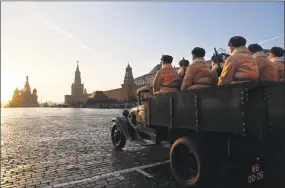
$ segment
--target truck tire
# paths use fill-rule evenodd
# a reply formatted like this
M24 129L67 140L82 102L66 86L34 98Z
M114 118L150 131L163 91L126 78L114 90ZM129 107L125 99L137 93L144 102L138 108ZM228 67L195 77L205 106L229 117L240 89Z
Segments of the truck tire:
M111 139L113 144L116 150L117 149L121 149L125 146L126 142L126 139L123 133L121 132L116 123L114 123L112 128L111 131Z
M203 153L202 149L203 149L202 145L198 143L194 143L190 138L186 137L178 138L174 143L171 148L170 155L170 162L172 173L175 179L181 186L186 187L194 187L196 188L201 186L206 183L207 173L206 175L206 166L207 168L204 151Z

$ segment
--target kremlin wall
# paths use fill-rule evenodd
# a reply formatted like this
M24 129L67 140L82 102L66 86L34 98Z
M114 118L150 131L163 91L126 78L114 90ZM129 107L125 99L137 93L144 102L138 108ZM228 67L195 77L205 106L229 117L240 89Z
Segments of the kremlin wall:
M71 95L65 95L65 104L71 106L75 106L80 107L78 106L93 107L98 107L101 105L110 104L115 105L113 104L132 103L137 102L136 93L137 89L145 85L150 85L154 78L157 71L161 69L161 64L157 64L150 72L144 75L134 78L133 75L131 66L128 64L125 70L125 76L120 88L104 91L96 91L88 94L86 89L81 81L81 73L79 69L79 65L77 64L74 81L71 85ZM208 60L207 63L211 63Z
M83 83L81 83L81 72L80 72L78 64L75 72L75 76L74 83L71 84L71 95L65 95L65 104L69 105L74 106L82 105L88 107L97 107L104 104L115 104L130 103L135 102L137 101L136 96L136 92L139 87L141 87L133 76L132 69L129 64L127 66L125 70L125 76L120 88L104 91L96 91L92 93L88 94L85 88L84 87Z

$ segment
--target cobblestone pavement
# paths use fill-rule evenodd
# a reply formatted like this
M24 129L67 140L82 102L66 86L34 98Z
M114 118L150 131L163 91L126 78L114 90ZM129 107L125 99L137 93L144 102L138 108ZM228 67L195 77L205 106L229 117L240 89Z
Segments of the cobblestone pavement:
M112 145L110 138L109 123L112 117L120 115L122 110L75 109L57 108L39 108L37 109L2 109L1 116L1 187L5 188L30 187L108 187L132 187L145 188L158 187L165 188L170 187L174 188L179 187L175 182L172 177L168 160L169 158L169 148L150 144L128 143L122 151L115 151Z

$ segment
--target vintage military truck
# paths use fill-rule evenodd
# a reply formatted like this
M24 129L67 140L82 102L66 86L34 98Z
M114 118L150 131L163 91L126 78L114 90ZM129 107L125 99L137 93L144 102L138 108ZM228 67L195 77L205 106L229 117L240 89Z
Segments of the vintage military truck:
M217 87L212 87L195 90L181 91L163 94L151 95L147 86L138 90L138 107L134 108L129 111L124 110L123 117L117 117L112 120L111 137L114 147L118 149L123 148L127 140L133 141L144 139L154 140L157 144L163 141L171 142L170 157L170 166L175 179L182 187L210 187L231 188L264 187L285 188L285 182L285 104L285 82L266 82L250 81Z

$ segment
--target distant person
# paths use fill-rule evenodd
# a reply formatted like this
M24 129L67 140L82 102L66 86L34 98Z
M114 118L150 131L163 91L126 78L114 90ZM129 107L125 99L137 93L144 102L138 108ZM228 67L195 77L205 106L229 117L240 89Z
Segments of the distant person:
M258 66L254 59L251 56L248 50L245 46L247 41L246 40L246 39L240 36L233 36L229 41L228 45L230 49L231 53L231 55L226 59L221 75L218 80L218 85L223 85L241 81L259 80L258 79L259 75L259 71Z
M270 51L270 53L269 58L272 63L272 64L275 68L277 71L278 77L278 81L284 81L284 49L283 49L280 47L272 47Z
M192 57L193 61L191 65L187 68L182 84L181 89L181 91L191 89L197 89L199 88L208 87L212 85L212 80L213 80L211 71L204 58L204 57L206 53L204 49L199 47L195 47L192 51Z
M168 55L163 55L161 59L162 68L157 72L153 81L153 94L161 93L165 93L178 91L178 85L179 77L177 72L173 67L172 65L173 57Z
M178 73L179 77L183 79L187 68L188 68L189 64L190 64L188 60L185 60L183 57L183 59L179 61L179 68Z
M216 55L213 55L211 58L211 70L213 71L217 71L219 68L219 66L217 62ZM224 64L222 61L220 64L220 68L222 69L224 65Z
M214 80L213 79L213 84L217 85L217 81L218 81L217 79L221 74L224 64L223 60L218 59L219 57L218 55L218 57L215 55L214 54L211 58L211 68L212 76ZM217 60L218 61L220 61L219 65L218 63Z
M278 76L277 71L273 66L270 61L266 56L264 52L262 47L258 44L250 44L248 47L248 49L250 53L255 60L259 68L259 80L264 81L276 81L278 80Z

